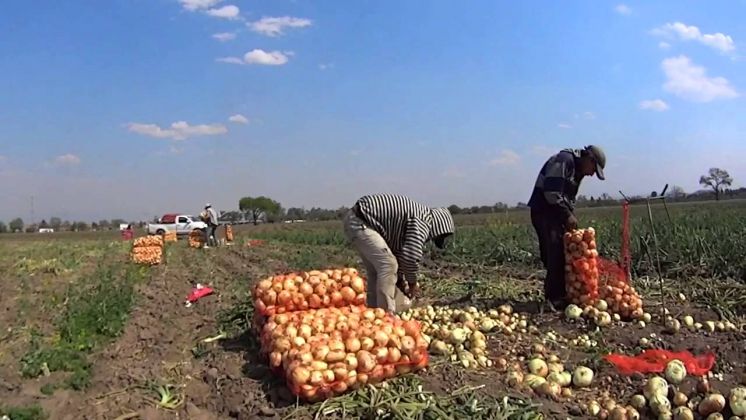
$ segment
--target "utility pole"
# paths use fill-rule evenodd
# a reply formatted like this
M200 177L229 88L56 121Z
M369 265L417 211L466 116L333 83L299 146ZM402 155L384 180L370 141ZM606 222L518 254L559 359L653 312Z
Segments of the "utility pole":
M32 225L35 224L34 213L34 197L32 194L30 201L30 205L31 215L30 213L31 223Z

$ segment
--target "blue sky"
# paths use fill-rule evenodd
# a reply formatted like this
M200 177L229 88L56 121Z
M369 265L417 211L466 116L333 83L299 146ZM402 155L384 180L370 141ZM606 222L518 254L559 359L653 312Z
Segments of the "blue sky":
M197 212L207 200L220 209L235 209L241 195L269 195L286 206L333 207L352 204L359 195L380 191L404 193L431 205L511 203L528 200L538 169L550 154L562 148L598 144L608 152L607 181L586 180L580 193L645 193L669 183L694 191L700 175L713 165L729 170L738 186L746 179L745 58L744 51L746 2L659 1L643 2L566 1L472 2L169 0L46 1L8 3L0 16L0 195L0 221L19 216L29 219L29 197L34 196L36 218L60 217L86 220L117 217L144 219L170 211Z

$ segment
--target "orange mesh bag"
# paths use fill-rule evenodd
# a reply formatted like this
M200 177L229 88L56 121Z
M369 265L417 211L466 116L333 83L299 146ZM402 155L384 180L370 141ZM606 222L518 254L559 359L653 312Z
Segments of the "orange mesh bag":
M643 314L643 309L642 300L628 280L627 272L629 271L631 258L629 248L629 206L626 202L623 207L623 217L622 234L620 256L620 262L616 263L610 260L598 257L598 266L600 274L600 297L606 301L609 305L609 310L613 313L617 313L623 318L640 318Z
M255 284L252 290L255 310L264 315L271 315L302 310L365 304L366 298L366 283L354 268L343 268L330 270L303 272L272 276L262 280Z
M205 233L199 230L193 230L189 235L188 242L189 246L193 248L201 248L205 241Z
M716 357L714 353L707 353L699 356L695 356L691 353L686 351L681 352L677 352L655 349L657 350L646 350L636 356L628 356L620 354L610 354L604 357L609 363L615 366L619 373L626 375L653 373L660 373L664 371L668 362L672 360L679 360L685 365L687 373L697 376L702 376L708 374L713 367L716 361Z
M367 384L376 384L391 378L424 368L428 363L427 344L421 334L420 324L415 321L405 321L377 309L357 307L352 308L349 315L338 315L336 324L325 323L338 328L328 333L318 333L299 346L289 349L284 356L273 356L270 352L270 364L279 359L290 390L296 395L310 402L320 401L358 388ZM354 320L359 317L359 328L350 328Z
M233 242L234 239L232 226L230 225L225 225L225 233L226 241L229 242Z
M595 305L599 297L598 284L599 277L598 264L598 252L596 248L595 231L592 227L585 229L578 229L565 233L564 237L565 255L566 292L570 302L582 306Z
M146 246L142 247L134 247L131 252L132 261L138 264L149 265L159 265L162 261L162 247L158 246Z

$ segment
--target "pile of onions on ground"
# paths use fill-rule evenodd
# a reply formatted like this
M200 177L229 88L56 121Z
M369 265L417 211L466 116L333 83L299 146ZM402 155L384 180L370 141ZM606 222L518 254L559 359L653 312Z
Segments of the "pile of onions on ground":
M592 227L585 229L578 229L564 233L565 259L566 288L568 299L573 303L582 307L595 305L599 295L598 285L599 281L599 274L597 261L598 253L596 248L595 231Z
M263 315L271 315L303 310L364 304L366 300L366 284L355 268L345 268L330 270L319 270L272 276L260 281L253 287L252 294L255 308Z
M132 261L138 264L151 265L156 265L162 263L163 247L164 243L162 237L157 235L151 235L135 239L131 252L131 257Z
M273 315L269 317L262 330L262 350L269 355L270 366L284 371L289 388L297 395L309 401L319 401L368 384L375 384L390 378L424 368L428 362L427 345L422 336L419 323L415 321L404 321L379 309L372 309L359 306L340 308L331 308Z

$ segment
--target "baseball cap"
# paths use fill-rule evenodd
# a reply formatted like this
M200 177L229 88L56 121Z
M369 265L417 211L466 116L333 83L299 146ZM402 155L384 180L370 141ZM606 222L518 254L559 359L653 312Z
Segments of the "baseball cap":
M211 207L211 203L207 203L205 206L205 208L207 208Z
M585 148L592 156L596 164L596 173L597 177L601 180L605 180L604 169L606 161L606 156L602 149L598 146L590 145Z

